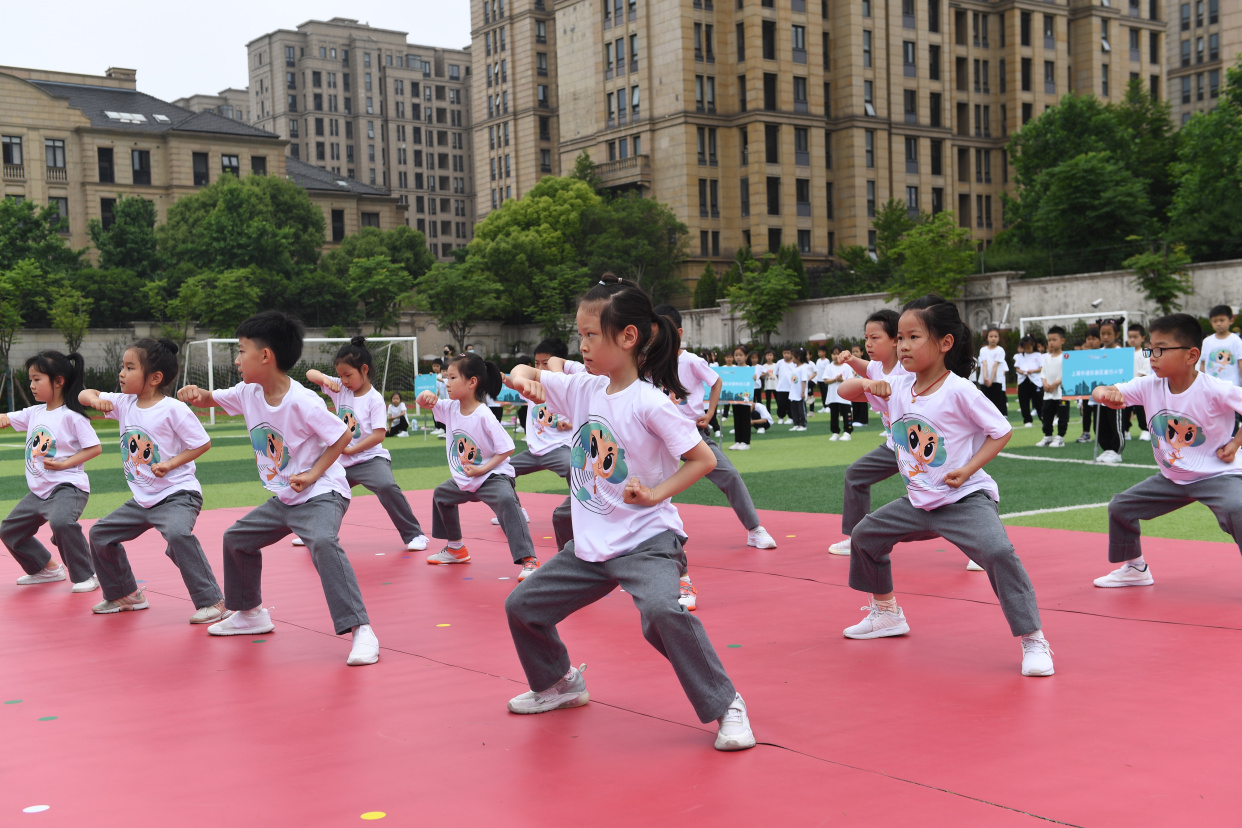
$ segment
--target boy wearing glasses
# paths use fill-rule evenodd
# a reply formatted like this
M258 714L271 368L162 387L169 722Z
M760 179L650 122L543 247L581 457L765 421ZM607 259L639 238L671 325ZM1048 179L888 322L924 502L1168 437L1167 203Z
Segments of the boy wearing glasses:
M1242 459L1238 455L1242 432L1232 438L1234 414L1242 411L1242 387L1198 372L1201 330L1195 317L1178 313L1155 320L1150 327L1150 347L1142 350L1150 360L1152 374L1113 386L1100 386L1093 390L1093 399L1113 409L1142 405L1148 417L1152 448L1160 473L1114 496L1109 505L1109 561L1123 566L1093 582L1099 587L1147 586L1155 583L1141 552L1139 522L1166 514L1198 500L1212 510L1222 529L1232 535L1242 550Z

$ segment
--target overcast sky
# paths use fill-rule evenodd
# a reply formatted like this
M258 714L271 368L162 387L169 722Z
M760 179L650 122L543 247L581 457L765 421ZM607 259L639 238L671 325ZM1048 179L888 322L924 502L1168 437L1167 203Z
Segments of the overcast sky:
M227 87L245 88L249 79L245 43L277 28L293 29L309 19L353 18L376 27L408 32L412 43L459 48L470 45L469 3L464 0L371 0L363 3L319 0L217 0L204 6L181 0L121 0L117 3L101 3L96 0L63 0L52 5L30 2L4 2L4 44L0 54L0 64L100 75L110 66L136 68L139 90L168 101L197 93L215 93Z

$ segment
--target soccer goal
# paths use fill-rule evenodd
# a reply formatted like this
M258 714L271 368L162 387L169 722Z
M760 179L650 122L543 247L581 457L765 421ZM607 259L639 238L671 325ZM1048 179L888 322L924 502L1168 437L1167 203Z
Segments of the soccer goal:
M407 405L413 401L415 394L415 382L418 371L418 337L377 337L367 337L366 343L375 363L375 375L371 378L373 386L381 393L387 405L393 393L399 393ZM181 385L195 385L212 391L233 386L241 380L233 361L237 354L238 339L212 339L188 341L185 351ZM335 376L334 357L340 347L349 342L350 338L305 338L301 361L289 372L292 378L305 384L305 373L311 369L317 369L330 376ZM215 408L209 412L210 424L215 425Z
M1064 327L1067 333L1067 345L1071 348L1082 343L1089 327L1096 325L1098 320L1107 319L1118 320L1120 325L1118 332L1119 341L1124 344L1129 322L1147 323L1147 313L1142 311L1125 310L1101 311L1092 310L1085 313L1034 317L1022 317L1019 321L1019 336L1025 336L1028 332L1044 336L1048 328L1057 325Z

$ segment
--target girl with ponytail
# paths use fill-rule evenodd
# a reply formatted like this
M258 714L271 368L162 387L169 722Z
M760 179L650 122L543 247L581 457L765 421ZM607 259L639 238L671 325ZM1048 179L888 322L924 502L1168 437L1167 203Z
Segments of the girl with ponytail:
M77 396L82 387L84 363L80 354L46 350L25 361L30 390L37 404L12 414L0 414L0 428L11 427L26 434L24 452L26 479L30 491L0 524L0 540L27 573L16 581L19 586L73 580L72 593L88 592L98 588L87 542L78 520L88 500L90 485L83 464L102 453L99 439L86 416ZM58 549L64 565L57 563L35 534L44 523L50 524L54 544Z
M510 376L509 384L525 397L566 416L577 428L571 451L570 485L573 538L533 576L511 593L505 605L511 632L531 690L509 701L510 712L532 714L585 704L590 700L580 668L573 667L555 626L572 612L608 595L618 584L631 595L640 612L645 636L671 663L701 722L717 721L716 749L737 751L755 745L744 702L729 679L700 622L679 603L679 574L686 569L684 528L671 499L715 468L716 459L691 418L681 415L669 397L687 398L678 370L680 337L674 320L656 313L648 296L639 286L606 273L580 300L576 318L583 361L590 373L563 374L519 365Z
M229 617L218 582L193 531L203 503L202 488L196 477L195 462L210 449L210 441L199 419L186 404L164 393L175 382L178 372L177 345L169 340L139 339L123 354L118 393L82 390L79 400L119 423L122 468L133 498L99 521L90 530L90 552L105 598L91 610L98 615L148 609L146 593L138 586L123 544L155 528L167 542L166 553L179 570L196 610L189 620L191 624L211 624Z
M846 638L867 639L906 634L910 628L893 592L890 552L898 542L937 536L956 545L987 572L1013 636L1021 636L1023 676L1053 675L1052 652L1042 630L1034 590L998 516L999 493L995 482L982 468L1004 448L1011 436L1011 425L967 378L974 368L970 334L953 303L932 294L906 304L897 326L897 356L907 374L890 373L887 378L851 379L842 384L839 395L857 402L869 401L890 423L897 466L906 483L908 494L868 514L851 532L850 587L871 594L865 619L843 631Z

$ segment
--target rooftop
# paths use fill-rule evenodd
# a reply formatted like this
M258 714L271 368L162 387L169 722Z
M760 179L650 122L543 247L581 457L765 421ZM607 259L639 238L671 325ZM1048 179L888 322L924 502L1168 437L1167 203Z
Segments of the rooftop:
M329 191L361 195L390 196L390 191L359 182L288 156L286 160L286 178L306 190L319 191Z

